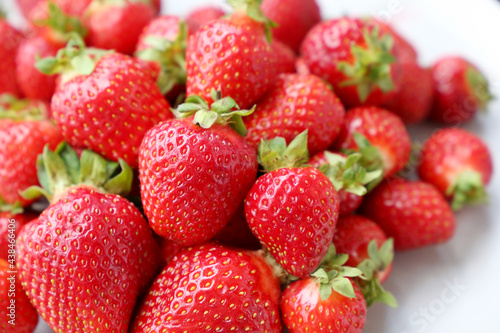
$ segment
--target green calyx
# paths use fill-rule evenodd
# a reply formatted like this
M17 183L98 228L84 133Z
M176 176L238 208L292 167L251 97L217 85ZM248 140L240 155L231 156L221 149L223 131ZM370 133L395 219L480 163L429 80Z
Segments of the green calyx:
M4 8L0 8L0 19L6 19L6 12L2 9Z
M77 154L68 144L63 142L52 152L46 145L42 154L38 156L37 163L37 170L39 181L42 187L34 186L30 187L22 193L23 197L30 200L35 199L43 195L50 201L56 200L71 187L83 185L95 188L103 192L124 195L129 193L132 185L133 175L133 171L121 158L118 163L109 161L97 154L89 150L82 151L80 159Z
M488 103L493 100L493 96L490 91L489 84L487 80L478 70L471 66L470 65L466 72L466 79L471 91L479 102L479 106L481 110L486 110Z
M222 98L220 87L219 90L212 89L211 96L214 101L209 107L208 104L202 97L194 95L187 98L185 102L172 111L177 118L186 118L194 115L193 122L203 128L207 129L216 123L230 126L233 129L242 136L246 135L247 131L242 119L243 116L247 116L255 112L256 106L249 110L241 110L235 100L230 97L226 97Z
M266 16L261 7L262 0L227 0L227 3L235 9L235 11L240 12L246 13L247 16L256 21L264 24L266 37L268 42L271 43L272 41L272 28L277 27L278 24L266 17Z
M380 302L392 307L398 307L397 302L393 295L383 288L376 273L385 271L392 263L394 256L394 242L392 238L389 238L379 249L375 240L371 241L368 246L368 253L369 257L357 266L363 273L357 281L365 297L368 306L371 306L375 302Z
M331 181L337 191L343 189L348 192L361 196L365 195L367 192L365 185L370 183L380 178L383 173L381 169L368 172L359 162L362 159L363 155L359 153L353 153L345 157L341 155L329 152L325 152L325 156L328 162L328 164L323 165L319 168Z
M375 28L370 31L367 28L363 33L367 48L356 45L352 46L351 51L354 58L353 64L346 62L340 62L337 67L348 79L340 84L343 86L349 86L353 85L357 86L359 98L362 103L366 101L370 93L378 86L384 92L388 92L395 89L391 76L391 64L395 62L395 59L391 52L393 45L393 38L388 34L379 37L379 29Z
M12 95L8 94L0 95L0 119L10 119L16 121L39 121L48 120L48 111L43 103L37 104L30 104L30 101L26 99L19 99Z
M486 192L484 183L483 183L481 174L479 172L472 170L466 170L461 172L456 179L455 183L448 188L446 193L448 196L452 196L452 210L460 210L465 205L472 205L486 203L488 200L488 196Z
M309 159L309 155L307 145L307 130L300 134L287 146L285 138L279 137L269 140L261 140L258 150L258 158L259 164L263 167L266 172L268 172L282 168L293 168L305 166Z
M83 25L79 18L75 16L70 16L63 12L59 7L54 1L48 1L48 18L36 23L41 26L48 26L61 37L61 39L66 41L71 38L71 34L76 33L83 37L87 35L88 31Z
M23 213L23 208L19 202L17 202L13 204L9 204L6 202L0 197L0 212L9 212L14 215Z
M157 82L161 92L164 94L168 93L176 84L186 84L186 70L185 53L187 46L188 28L186 22L180 22L179 27L179 32L177 38L173 41L158 37L151 36L146 38L146 42L150 45L150 47L142 51L136 53L136 57L148 61L156 62L160 65L161 69Z

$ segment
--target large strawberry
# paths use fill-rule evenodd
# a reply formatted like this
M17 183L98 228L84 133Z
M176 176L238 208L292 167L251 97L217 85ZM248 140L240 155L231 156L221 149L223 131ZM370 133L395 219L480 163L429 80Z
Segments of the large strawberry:
M207 244L187 249L175 256L156 279L140 306L138 314L131 328L130 333L155 332L219 332L223 333L236 332L259 332L278 333L282 332L281 322L279 316L279 303L280 292L278 280L273 276L272 268L257 253L236 251L219 245Z
M18 234L25 225L29 222L37 217L37 215L32 213L20 213L19 214L20 210L14 208L14 212L4 211L2 207L0 207L0 259L9 260L15 259L15 248L16 250L15 241Z
M15 59L19 45L24 38L22 34L9 24L0 11L0 90L0 94L9 93L18 96L22 95L15 79L16 75L15 70Z
M301 49L301 54L311 73L320 76L332 85L335 92L346 106L351 107L363 105L379 105L392 97L400 82L400 72L399 63L395 61L395 56L393 48L393 41L390 33L384 31L376 22L344 17L320 23L312 28L304 40Z
M118 173L118 163L108 161L88 150L83 151L80 159L70 147L62 143L54 153L46 148L39 160L40 183L46 188L32 188L23 193L31 198L42 192L51 199L51 204L37 219L26 226L19 235L17 245L19 278L32 303L51 328L57 332L127 332L133 309L141 292L145 291L156 273L158 248L147 222L130 202L118 195L109 193L127 193L130 189L133 172L122 160L120 164L122 171Z
M302 133L287 146L285 140L279 137L269 141L263 141L259 149L259 159L260 163L268 173L259 178L255 183L246 198L245 215L253 233L286 271L292 275L300 278L309 276L318 266L327 252L332 240L339 212L339 204L337 191L330 180L317 169L303 166L308 160L307 131Z
M435 187L427 183L418 181L408 181L397 178L380 185L364 199L362 210L363 214L381 226L385 233L390 237L394 238L396 250L407 250L440 243L447 241L453 236L455 228L455 218L448 203Z
M235 0L231 3L237 6L237 11L229 17L213 21L199 30L190 38L186 52L187 74L187 95L200 95L209 103L214 102L211 98L211 90L221 88L223 96L232 96L241 108L247 108L254 104L270 87L277 74L276 61L272 48L265 34L267 20L259 8L258 0ZM247 16L246 9L252 16Z
M457 210L466 204L482 202L487 198L485 187L490 181L493 173L493 162L488 147L479 137L465 130L457 128L441 129L432 135L425 143L422 150L418 168L418 172L421 179L434 185L444 195L453 199L452 207Z
M311 154L327 149L334 141L340 131L344 121L345 109L337 97L321 79L313 75L283 74L278 77L269 91L259 102L257 111L244 120L248 130L246 140L257 148L262 139L270 139L283 136L288 144L299 134L308 129L308 149Z
M101 50L86 49L81 40L72 38L65 49L58 52L57 58L46 58L37 64L38 68L47 73L62 73L51 104L53 116L65 139L73 146L89 148L114 161L122 158L132 167L136 167L140 144L145 133L158 122L171 118L170 106L159 90L154 80L144 66L128 56L117 53L106 53Z
M141 184L142 202L151 227L157 234L183 244L188 245L205 242L211 238L227 224L242 202L256 177L258 165L255 150L234 130L225 124L229 122L236 128L244 131L241 115L248 115L252 110L232 110L238 105L230 98L220 99L220 92L213 91L215 102L209 107L206 102L197 96L192 96L176 110L184 117L194 114L194 118L166 121L151 129L144 138L140 151L140 163L139 167Z
M432 68L432 75L434 86L434 99L433 108L429 118L440 123L457 125L471 119L479 109L486 109L488 103L492 98L487 81L483 73L480 72L478 68L464 58L456 56L448 56L437 61Z
M205 6L203 7L197 8L189 13L186 18L186 22L188 26L190 31L195 32L204 26L212 21L220 18L225 15L225 12L221 9L217 7L209 6Z

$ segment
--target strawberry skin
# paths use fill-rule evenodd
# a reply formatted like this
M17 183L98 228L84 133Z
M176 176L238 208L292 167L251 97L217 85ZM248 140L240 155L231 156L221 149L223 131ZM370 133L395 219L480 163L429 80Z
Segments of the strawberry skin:
M8 260L9 250L9 230L11 230L9 227L9 220L15 220L15 224L14 233L17 237L18 234L26 224L37 217L37 215L29 213L21 214L13 214L9 212L0 212L0 259Z
M87 76L81 75L57 86L51 105L53 116L65 139L70 144L76 147L85 147L97 152L108 159L116 161L120 158L124 160L132 167L137 167L137 160L141 141L147 130L160 121L172 118L168 103L161 93L152 77L146 73L139 63L127 56L116 53L106 55L98 61L93 72Z
M169 120L158 125L149 131L145 137L141 146L139 171L141 183L142 202L151 227L156 233L186 246L207 241L211 238L227 224L242 202L255 180L258 166L255 150L249 145L237 133L227 126L215 124L208 130L193 124L192 118L178 120Z
M278 333L282 332L278 306L280 292L278 280L274 276L271 267L257 254L250 252L241 252L218 245L206 244L183 251L175 256L169 264L156 279L145 298L140 305L139 313L131 327L130 333L149 332L169 332L173 333L190 332L259 332Z
M195 32L212 21L216 20L220 18L225 15L225 12L219 8L210 6L201 7L194 10L188 14L186 18L186 22L188 25L190 31Z
M337 97L320 78L313 75L283 74L277 78L270 90L259 103L257 111L244 119L248 132L246 140L257 148L260 143L261 139L271 139L277 137L284 137L288 144L300 133L308 129L308 149L311 154L324 150L331 145L339 133L345 117L345 109Z
M0 258L0 315L2 319L0 323L0 332L19 333L33 333L38 323L38 314L31 304L23 289L19 281L19 277L9 272L16 270L6 261ZM10 316L11 311L7 308L12 305L11 300L15 300L15 326L8 323L13 319ZM13 276L15 280L15 291L11 291L11 279Z
M16 56L19 45L25 37L22 34L10 25L4 18L0 17L0 59L3 59L0 62L0 94L9 93L18 96L22 95L15 79L16 75Z
M296 56L293 50L291 49L285 44L275 39L272 42L272 47L274 55L276 59L277 72L281 74L282 73L295 73L295 66Z
M379 186L364 199L362 209L363 215L380 225L387 235L394 238L396 250L408 250L445 242L453 236L455 228L455 218L448 203L435 187L427 183L418 181L411 182L399 178L384 183Z
M348 298L334 291L330 297L325 301L320 298L319 285L311 278L307 278L293 283L284 290L280 303L280 307L284 323L288 329L290 333L322 332L339 333L349 332L350 333L361 333L365 324L367 307L363 295L360 290L355 284L351 282L355 292L356 298Z
M169 41L175 41L179 33L179 25L181 21L180 17L174 16L160 16L151 21L143 30L139 38L136 49L136 52L139 52L151 47L147 40L148 37L156 37L165 39Z
M156 272L158 248L146 221L132 204L118 195L102 194L91 188L85 187L77 187L72 189L57 202L45 210L38 219L26 226L21 232L18 239L18 262L19 278L31 301L39 313L55 332L127 332L130 318L140 291L145 289Z
M339 206L338 195L330 180L317 169L308 167L309 168L283 168L272 171L259 178L255 183L246 198L245 215L253 233L287 272L300 278L309 276L318 266L325 255L332 240L338 216Z

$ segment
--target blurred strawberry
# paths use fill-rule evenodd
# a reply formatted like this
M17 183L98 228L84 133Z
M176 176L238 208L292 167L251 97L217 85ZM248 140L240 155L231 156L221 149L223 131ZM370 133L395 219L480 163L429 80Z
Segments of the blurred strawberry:
M278 73L295 73L295 64L296 56L294 52L285 44L275 39L274 39L271 44L277 64L276 63Z
M9 24L0 11L0 90L0 95L8 93L21 97L21 92L15 79L16 75L16 56L20 44L24 38L23 34L22 34Z
M220 18L226 14L222 9L216 7L210 6L203 7L197 8L189 13L186 18L186 22L188 26L190 31L195 32L212 21Z
M396 31L394 27L380 20L373 18L368 18L367 20L372 21L377 25L384 31L389 33L392 37L394 42L394 55L399 63L405 63L409 62L412 63L416 63L418 59L417 51L410 42L403 37Z
M14 213L2 210L7 208L0 205L0 259L8 260L14 258L15 246L15 241L14 243L10 240L15 240L17 236L24 226L31 221L37 217L37 215L33 213ZM11 224L10 221L15 221ZM23 210L17 210L18 212ZM9 254L11 256L9 259ZM16 209L13 210L16 212Z

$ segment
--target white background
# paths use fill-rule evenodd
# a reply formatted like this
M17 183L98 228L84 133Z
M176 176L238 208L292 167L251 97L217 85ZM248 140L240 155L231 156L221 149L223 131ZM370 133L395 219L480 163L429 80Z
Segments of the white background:
M500 179L497 172L489 188L491 195L489 207L467 208L457 214L457 230L455 238L448 244L415 251L397 254L392 275L386 285L396 296L400 304L398 310L376 305L370 309L364 333L440 333L447 332L464 333L468 332L499 333L498 314L500 307L500 288L498 284L500 273L500 220L497 216L499 211ZM483 70L490 81L494 95L500 96L500 4L492 0L477 0L471 1L453 0L319 0L325 19L345 14L362 14L377 15L393 24L418 47L422 64L431 65L438 57L449 54L461 54L474 62ZM487 114L482 114L464 127L482 136L489 145L494 156L495 166L500 166L500 103L496 101L491 104ZM193 0L165 1L165 12L182 15L195 6L211 3L220 5L223 1ZM423 140L435 129L431 124L410 128L414 140ZM0 4L9 11L12 19L18 18L12 0L0 0ZM41 324L35 333L47 333L51 330Z

